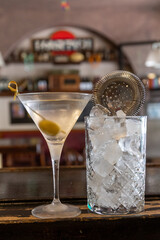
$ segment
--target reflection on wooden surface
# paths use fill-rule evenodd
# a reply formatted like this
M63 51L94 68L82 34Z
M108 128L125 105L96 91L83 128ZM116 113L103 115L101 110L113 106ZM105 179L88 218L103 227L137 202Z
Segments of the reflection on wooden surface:
M52 171L51 167L46 167L42 168L38 167L36 168L5 168L0 170L0 200L5 200L12 199L23 200L52 199L53 187L52 175ZM84 167L80 167L60 167L60 198L86 198L86 175L85 177L86 172Z
M43 200L52 199L53 187L52 175L52 171L51 167L38 167L36 168L8 168L0 169L0 201L9 200ZM67 199L86 198L86 171L85 167L79 166L72 166L68 167L62 166L60 168L60 199ZM147 164L146 179L146 195L156 195L154 196L160 195L160 165L151 164Z

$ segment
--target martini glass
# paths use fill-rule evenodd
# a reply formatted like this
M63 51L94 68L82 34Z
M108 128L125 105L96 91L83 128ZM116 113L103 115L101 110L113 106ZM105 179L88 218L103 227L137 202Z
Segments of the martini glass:
M36 93L18 94L18 97L44 137L47 143L50 153L52 162L53 176L53 200L51 204L38 206L31 211L33 216L45 219L50 218L69 218L73 217L78 216L81 212L79 208L75 206L67 204L61 204L59 197L59 165L61 153L66 138L86 105L91 98L91 94L81 93L44 92Z

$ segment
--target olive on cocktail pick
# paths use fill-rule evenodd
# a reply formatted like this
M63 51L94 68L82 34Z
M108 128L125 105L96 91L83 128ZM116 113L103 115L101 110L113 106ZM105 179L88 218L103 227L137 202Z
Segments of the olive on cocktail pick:
M44 119L42 120L38 123L38 125L42 132L48 135L54 136L58 134L60 132L60 128L56 123L49 120Z
M61 130L58 124L52 121L46 119L38 113L32 109L27 105L26 106L31 109L30 110L39 116L42 120L39 121L38 126L43 133L47 135L54 136L55 136L60 132L66 133L62 130ZM14 91L14 99L16 99L16 96L19 95L18 88L18 86L16 82L14 81L10 81L8 85L8 87L13 93ZM15 88L11 86L12 85L16 86L15 87Z

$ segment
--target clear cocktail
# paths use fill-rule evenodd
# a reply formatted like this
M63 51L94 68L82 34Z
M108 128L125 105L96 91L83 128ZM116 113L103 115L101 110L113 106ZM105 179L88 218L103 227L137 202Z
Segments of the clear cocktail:
M18 97L28 112L47 142L49 149L52 161L53 174L54 192L53 201L51 204L39 206L32 210L32 214L37 217L42 218L67 218L74 217L80 214L80 210L78 207L61 203L59 199L59 162L61 153L65 140L73 126L91 97L91 94L79 93L63 93L44 92L40 93L19 94Z

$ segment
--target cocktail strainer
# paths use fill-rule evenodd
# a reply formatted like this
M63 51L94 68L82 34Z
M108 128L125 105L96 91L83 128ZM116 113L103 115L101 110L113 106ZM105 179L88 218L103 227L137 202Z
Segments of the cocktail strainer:
M116 115L117 110L122 110L127 116L137 115L145 101L145 88L143 82L135 75L134 74L127 71L115 71L102 77L96 84L93 94L93 99L94 103L103 106L103 110L105 109L106 113L109 115Z

